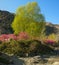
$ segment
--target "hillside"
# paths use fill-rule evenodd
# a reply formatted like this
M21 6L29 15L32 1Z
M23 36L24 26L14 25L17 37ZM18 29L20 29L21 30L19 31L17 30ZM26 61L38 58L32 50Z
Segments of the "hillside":
M59 38L59 25L57 24L53 24L49 22L47 22L46 25L46 31L45 29L46 35L48 35L54 33L56 34L58 40Z
M0 9L0 34L5 34L12 33L13 32L11 26L11 24L14 18L14 14L7 11L1 11Z
M7 11L1 11L0 9L0 34L4 34L13 33L13 31L11 27L11 24L14 18L15 14L11 13ZM58 35L59 35L59 25L50 23L46 23L46 30L45 31L47 35L52 34L50 33L54 33Z

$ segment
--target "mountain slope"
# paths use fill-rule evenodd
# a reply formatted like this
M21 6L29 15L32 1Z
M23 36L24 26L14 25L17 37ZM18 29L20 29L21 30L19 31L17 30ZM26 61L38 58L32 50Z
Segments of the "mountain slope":
M11 24L14 18L14 14L11 13L7 11L1 11L0 9L0 34L6 34L14 32L13 31L11 27Z

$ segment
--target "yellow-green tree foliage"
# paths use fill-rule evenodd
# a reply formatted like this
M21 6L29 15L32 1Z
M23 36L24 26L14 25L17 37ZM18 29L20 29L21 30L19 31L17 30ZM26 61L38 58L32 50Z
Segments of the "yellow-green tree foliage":
M28 3L27 5L19 7L16 12L16 15L13 22L12 23L12 27L15 33L18 34L20 32L26 32L31 35L35 36L36 34L36 36L40 34L44 31L45 27L45 20L43 15L41 14L40 9L37 3L35 2L31 2L33 3Z
M58 41L57 40L57 36L53 33L49 35L48 38L50 40Z

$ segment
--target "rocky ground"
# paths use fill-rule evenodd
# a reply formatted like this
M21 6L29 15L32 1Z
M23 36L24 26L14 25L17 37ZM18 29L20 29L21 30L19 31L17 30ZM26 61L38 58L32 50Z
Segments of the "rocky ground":
M56 50L56 54L54 55L40 55L32 57L23 57L11 56L10 60L11 59L13 63L14 64L8 64L11 65L59 65L59 48L57 49Z
M59 56L58 55L56 56L50 56L46 55L40 56L40 55L32 57L19 57L12 55L14 56L10 56L9 58L11 63L6 65L59 65ZM6 64L0 63L0 65L4 65Z
M10 63L6 65L59 65L59 49L58 51L57 49L56 54L52 55L39 55L32 57L20 57L13 55L4 54L3 52L2 56L0 53L0 56L7 58L10 62ZM5 65L7 64L0 63L0 65Z
M31 57L21 58L14 56L10 57L12 58L13 64L8 64L11 65L59 65L59 56L49 56L51 57L46 56L40 57L42 56L37 56Z

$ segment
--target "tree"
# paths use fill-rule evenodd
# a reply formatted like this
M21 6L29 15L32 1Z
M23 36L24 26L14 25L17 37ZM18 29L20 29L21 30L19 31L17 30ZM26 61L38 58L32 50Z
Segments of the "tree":
M12 23L12 27L15 33L18 34L20 32L26 32L31 35L36 36L34 35L38 35L42 33L45 27L45 20L43 15L41 14L40 9L37 3L35 2L31 2L33 3L28 3L27 5L20 7L17 9L15 18L13 22Z

